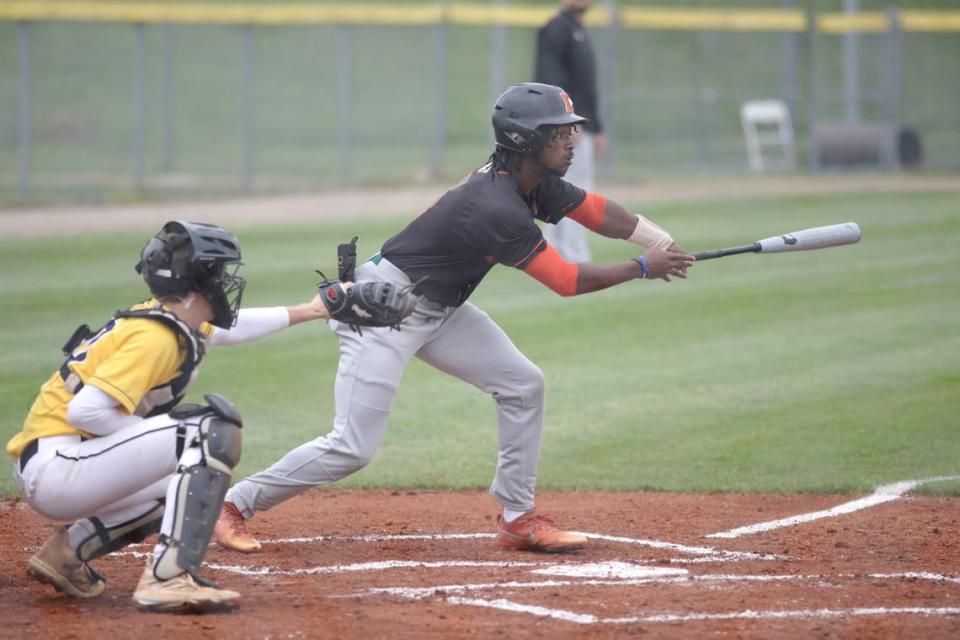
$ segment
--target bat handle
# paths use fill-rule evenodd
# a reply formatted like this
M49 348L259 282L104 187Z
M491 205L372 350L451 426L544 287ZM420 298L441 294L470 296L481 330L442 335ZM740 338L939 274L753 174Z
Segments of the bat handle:
M752 244L735 247L710 250L693 254L698 261L707 260L731 255L758 252L762 249L759 243L750 243Z

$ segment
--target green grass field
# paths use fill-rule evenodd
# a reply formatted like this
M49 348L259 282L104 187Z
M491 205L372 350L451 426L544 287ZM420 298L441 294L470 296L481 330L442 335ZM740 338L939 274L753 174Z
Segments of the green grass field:
M856 246L810 253L734 257L695 266L688 281L635 283L576 299L562 299L519 272L499 267L472 300L489 312L548 377L548 412L539 483L540 488L693 491L864 491L884 482L960 473L960 335L956 329L960 310L960 194L931 193L760 198L658 205L646 209L691 251L729 245L788 230L847 220L860 222L864 240ZM79 323L100 324L113 310L142 298L143 287L132 268L147 233L60 239L0 239L0 291L4 299L0 340L0 435L5 442L16 431L39 386L60 362L59 347ZM324 323L296 327L257 344L212 351L191 396L214 390L236 400L247 422L240 477L263 467L290 448L330 430L337 345ZM416 362L405 376L385 443L372 464L342 485L360 487L485 487L492 476L497 453L494 405L484 393ZM249 280L247 306L300 302L310 295L316 265L333 272L333 246L358 232L362 253L371 254L405 219L239 228ZM598 239L593 246L598 261L625 259L634 253L628 244ZM960 494L960 483L931 484L930 491ZM15 491L8 473L0 475L0 494Z

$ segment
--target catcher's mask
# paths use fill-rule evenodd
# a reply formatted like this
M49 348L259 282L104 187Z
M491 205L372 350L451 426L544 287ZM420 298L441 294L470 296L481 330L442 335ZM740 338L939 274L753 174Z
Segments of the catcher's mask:
M525 155L533 155L538 153L549 143L554 127L583 124L590 120L574 113L573 104L567 93L557 86L538 83L526 83L509 87L497 100L491 117L497 145Z
M212 306L214 313L213 324L222 328L229 328L234 324L246 283L244 278L237 275L241 258L239 243L234 235L222 228L212 224L184 221L172 221L165 224L159 233L148 241L135 268L143 277L153 295L159 299L184 296L193 291L200 293Z

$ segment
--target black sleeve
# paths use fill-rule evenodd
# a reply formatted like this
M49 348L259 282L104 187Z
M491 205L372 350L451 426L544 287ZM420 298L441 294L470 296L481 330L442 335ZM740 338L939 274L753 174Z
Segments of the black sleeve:
M568 45L570 41L570 33L566 21L554 18L538 31L535 67L533 81L563 87L568 86Z
M558 177L550 175L545 178L538 186L534 192L534 200L536 204L536 218L545 222L556 224L560 220L579 206L586 199L586 192Z
M505 208L490 213L483 228L477 233L479 244L487 256L491 257L498 263L523 269L537 255L545 249L546 244L539 229L530 215L530 210Z

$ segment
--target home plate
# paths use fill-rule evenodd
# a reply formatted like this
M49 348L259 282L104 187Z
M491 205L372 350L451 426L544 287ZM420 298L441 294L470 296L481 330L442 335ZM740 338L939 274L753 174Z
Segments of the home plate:
M579 564L573 565L558 565L531 570L536 574L554 575L576 577L633 579L672 576L679 576L688 574L687 569L651 567L615 561L608 562Z

